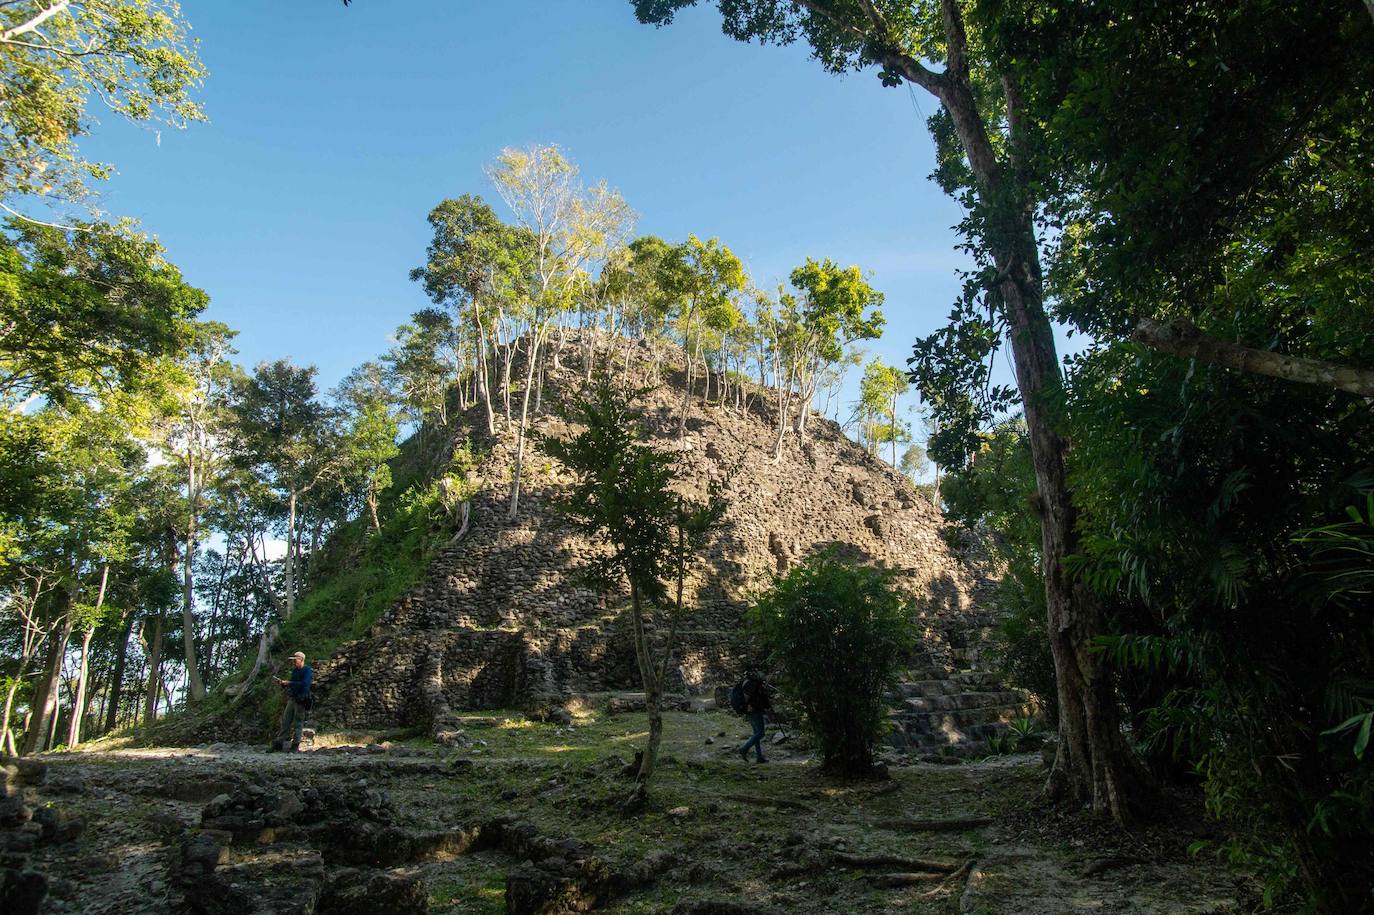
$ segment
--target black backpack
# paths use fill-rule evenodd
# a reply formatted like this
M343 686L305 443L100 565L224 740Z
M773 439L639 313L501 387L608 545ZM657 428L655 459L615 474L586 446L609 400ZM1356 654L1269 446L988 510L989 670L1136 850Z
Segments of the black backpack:
M745 715L748 711L748 700L745 693L743 681L733 686L729 693L729 700L730 706L733 712L738 715Z

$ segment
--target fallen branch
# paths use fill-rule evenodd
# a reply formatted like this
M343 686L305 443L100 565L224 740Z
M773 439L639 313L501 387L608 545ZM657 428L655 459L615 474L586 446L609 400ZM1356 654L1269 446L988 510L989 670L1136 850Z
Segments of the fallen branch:
M880 885L893 887L942 880L967 868L971 861L964 864L908 858L889 855L858 855L836 852L775 869L770 876L775 880L810 876L821 870L841 867L862 870L874 870L893 869L893 873L876 875L872 879Z
M888 888L897 888L917 884L938 881L943 882L948 879L947 875L940 873L918 872L912 873L895 873L878 875L872 878L872 883L877 886Z
M949 875L937 886L921 894L919 898L923 900L937 897L952 889L956 883L966 883L976 862L972 859L968 859L960 868Z
M906 858L889 855L854 855L843 853L835 853L830 857L834 864L860 869L899 868L906 872L922 872L937 875L944 875L956 872L961 865L954 863Z
M912 832L943 832L982 828L992 825L994 821L991 817L966 817L964 818L938 819L896 819L880 821L876 824L879 828L895 831Z

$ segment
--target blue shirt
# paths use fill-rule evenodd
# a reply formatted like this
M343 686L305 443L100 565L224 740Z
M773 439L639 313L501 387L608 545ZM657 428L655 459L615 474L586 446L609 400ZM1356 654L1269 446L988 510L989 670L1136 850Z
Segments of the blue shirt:
M299 701L303 701L309 698L313 676L313 669L307 665L300 668L293 668L288 687L288 693L291 698Z

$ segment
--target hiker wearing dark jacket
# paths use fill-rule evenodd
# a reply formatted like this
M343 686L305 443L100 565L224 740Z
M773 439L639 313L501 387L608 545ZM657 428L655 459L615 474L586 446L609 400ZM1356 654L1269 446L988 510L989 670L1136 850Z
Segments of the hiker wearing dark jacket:
M752 725L753 733L752 738L740 748L740 756L747 761L749 748L753 748L756 754L756 762L761 763L766 762L761 746L765 731L765 716L772 708L767 685L757 671L750 670L740 685L746 707L745 713Z
M273 752L287 750L288 742L291 753L299 751L304 722L311 705L311 690L313 679L313 669L306 665L304 652L297 651L292 656L293 664L290 679L278 679L278 683L287 690L287 698L278 735L271 748Z

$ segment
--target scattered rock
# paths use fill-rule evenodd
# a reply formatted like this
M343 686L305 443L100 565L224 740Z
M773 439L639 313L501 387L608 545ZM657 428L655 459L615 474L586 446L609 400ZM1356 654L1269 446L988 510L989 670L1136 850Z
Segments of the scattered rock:
M0 868L0 909L9 915L38 915L42 910L44 900L48 892L48 879L42 874L34 871Z
M59 844L72 841L82 833L86 823L80 818L66 815L58 808L50 805L37 809L33 815L33 821L41 826L41 842Z
M317 912L321 915L372 915L383 912L393 915L423 915L429 911L428 892L424 881L418 872L345 870L331 875L321 895Z
M573 717L570 711L563 707L559 707L549 711L547 721L564 726L569 726L573 724Z

